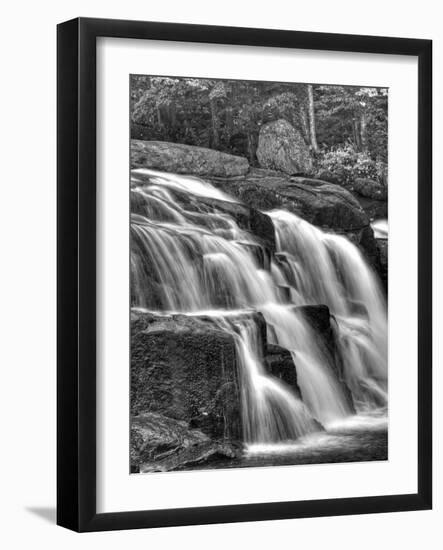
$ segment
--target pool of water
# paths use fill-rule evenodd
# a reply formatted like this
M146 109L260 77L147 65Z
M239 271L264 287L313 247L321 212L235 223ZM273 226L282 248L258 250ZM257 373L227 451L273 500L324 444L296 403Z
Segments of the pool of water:
M296 442L268 445L254 445L249 447L241 458L232 460L222 459L188 468L196 469L255 467L314 464L378 461L388 460L388 433L386 416L354 416L328 427L327 431L310 435L300 439Z

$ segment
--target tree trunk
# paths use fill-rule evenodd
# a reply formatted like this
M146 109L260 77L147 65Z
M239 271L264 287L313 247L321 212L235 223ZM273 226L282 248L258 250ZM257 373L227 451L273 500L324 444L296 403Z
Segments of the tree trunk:
M177 120L176 119L176 107L175 102L170 102L168 105L168 112L170 123L173 129L175 129Z
M311 85L307 85L308 97L309 115L310 138L312 150L316 153L318 152L318 147L316 134L315 111L314 101L313 86Z
M219 137L218 124L217 109L216 100L210 100L211 117L212 133L212 138L211 142L212 148L218 148L219 146Z
M227 136L227 142L229 145L231 137L234 133L234 105L236 104L237 88L237 82L232 82L230 87L227 87L227 98L226 102L225 123L225 128Z
M163 125L162 119L160 106L158 105L156 107L157 123L161 128Z
M363 111L360 116L360 137L361 149L364 151L368 150L367 149L367 124L366 113Z
M355 146L357 151L359 152L362 150L361 141L361 135L360 131L359 122L356 117L353 117L353 131Z
M308 119L307 114L305 109L301 104L299 107L301 126L303 137L306 144L309 145L311 144L310 136Z
M226 108L225 117L225 121L226 139L228 144L233 132L233 110L232 106L227 106Z
M256 141L254 138L254 136L251 131L248 131L247 136L248 159L251 165L254 165L256 149Z

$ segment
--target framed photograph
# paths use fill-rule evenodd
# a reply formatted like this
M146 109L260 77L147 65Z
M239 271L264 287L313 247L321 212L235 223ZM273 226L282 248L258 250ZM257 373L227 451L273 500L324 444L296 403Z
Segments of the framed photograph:
M79 18L58 25L58 524L77 531L91 531L428 509L432 507L431 256L431 172L432 44L427 40Z

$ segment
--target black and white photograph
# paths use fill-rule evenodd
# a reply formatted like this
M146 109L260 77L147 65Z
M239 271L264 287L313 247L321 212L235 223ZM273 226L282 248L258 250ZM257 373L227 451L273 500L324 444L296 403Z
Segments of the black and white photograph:
M131 336L130 473L164 472L182 470L377 461L388 460L388 362L387 335L388 223L388 89L305 83L225 80L139 75L130 75L130 277L131 283L130 326Z
M5 5L2 111L4 161L2 227L2 414L1 493L3 519L0 546L8 550L33 548L41 540L47 550L139 548L194 550L267 550L284 545L313 550L438 549L441 545L443 484L435 482L443 459L443 407L437 391L442 385L443 273L443 184L443 132L441 98L443 91L443 36L437 1L429 0L404 8L379 0L358 7L349 0L272 4L226 0L220 5L201 0L160 2L24 2Z

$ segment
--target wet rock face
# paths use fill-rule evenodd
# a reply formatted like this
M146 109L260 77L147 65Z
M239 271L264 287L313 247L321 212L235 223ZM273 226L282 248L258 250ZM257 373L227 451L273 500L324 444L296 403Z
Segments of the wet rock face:
M381 269L381 278L387 293L388 281L388 239L378 238L380 239L376 239L377 247L379 254Z
M259 134L258 147L256 153L257 158L261 167L275 170L279 170L287 174L304 173L310 173L312 169L312 160L310 156L309 149L299 131L294 128L290 123L282 119L263 124Z
M329 346L333 345L332 338L333 338L331 326L331 317L329 307L325 305L307 305L305 306L295 306L294 309L297 313L301 313L306 319L317 333L324 339L329 348Z
M275 242L275 233L273 224L271 218L264 213L249 206L240 203L223 201L204 197L200 197L200 202L212 207L214 211L225 213L233 217L235 221L241 229L251 232L270 252L274 252L276 247Z
M309 305L305 306L297 306L293 308L295 312L302 315L308 321L316 335L319 347L328 363L334 371L341 385L343 393L347 399L350 409L355 412L353 398L350 390L344 380L343 366L341 362L337 346L336 335L333 326L336 322L333 316L331 316L328 306L324 305ZM295 364L297 364L297 359L295 356Z
M301 393L297 381L297 377L296 368L290 351L278 345L267 343L265 350L265 365L268 372L291 387L298 397L301 398Z
M369 225L356 231L346 233L346 236L363 251L367 259L372 267L379 275L381 278L382 274L379 252L372 227Z
M131 327L131 413L136 416L142 412L152 412L164 415L170 418L187 422L191 428L199 430L214 439L242 440L240 405L240 390L237 369L235 345L232 337L215 326L210 319L188 317L181 315L165 316L138 313L132 314Z
M233 177L246 174L249 168L249 164L246 158L241 157L206 148L168 142L135 140L131 141L131 168L137 168L141 167L179 174L190 174L201 176Z

